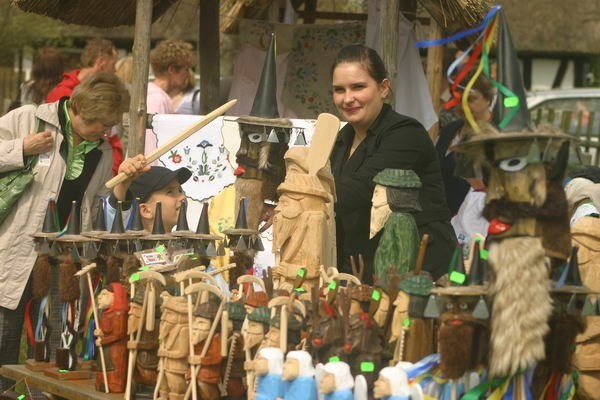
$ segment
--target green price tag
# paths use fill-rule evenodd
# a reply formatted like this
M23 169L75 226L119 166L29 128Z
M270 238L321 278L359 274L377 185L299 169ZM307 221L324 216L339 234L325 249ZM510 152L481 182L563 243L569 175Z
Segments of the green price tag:
M406 328L409 328L411 324L410 318L405 318L403 322L403 326Z
M307 291L305 289L300 287L301 288L297 288L293 290L298 293L303 293Z
M373 362L361 362L360 367L361 372L374 372L375 368L375 366Z
M64 373L69 372L69 370L61 369L59 371L60 373Z
M380 301L381 297L381 293L376 289L374 289L372 293L371 298L375 301Z
M160 244L162 245L160 245L155 248L155 252L156 251L160 253L166 252L165 251L166 249L164 245Z
M487 260L489 256L489 251L486 249L481 249L480 252L480 258L483 260Z
M332 281L328 284L328 289L331 290L335 290L337 287L337 281L334 280Z
M19 395L17 398L18 400L22 400L26 398L27 397L23 394Z
M340 358L337 356L332 356L327 360L330 362L340 362Z
M299 277L303 277L301 278L305 277L306 271L304 268L301 268L297 270L297 274L295 274Z
M512 97L508 97L504 98L503 105L504 103L504 107L511 108L517 107L519 104L519 98L516 96L510 96Z
M190 257L191 260L198 260L198 257L192 256L194 257Z
M133 283L140 280L140 276L139 273L136 273L132 274L130 278L130 282Z
M146 265L145 265L141 267L137 270L142 271L146 271L150 269L150 267Z
M466 279L466 275L462 273L455 271L453 271L450 275L450 281L458 284L462 284L464 283Z

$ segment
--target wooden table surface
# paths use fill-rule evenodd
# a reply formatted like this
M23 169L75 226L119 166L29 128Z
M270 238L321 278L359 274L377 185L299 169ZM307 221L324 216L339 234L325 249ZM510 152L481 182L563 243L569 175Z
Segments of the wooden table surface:
M47 376L42 372L34 372L28 369L23 365L5 365L0 368L0 375L17 381L23 379L25 379L28 386L37 388L44 392L48 392L61 397L72 400L120 400L124 398L124 393L110 394L96 391L94 385L95 379L77 380L58 380Z

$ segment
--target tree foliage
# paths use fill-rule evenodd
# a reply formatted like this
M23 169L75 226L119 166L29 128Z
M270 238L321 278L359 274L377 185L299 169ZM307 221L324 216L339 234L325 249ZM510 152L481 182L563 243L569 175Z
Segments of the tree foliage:
M40 15L23 12L11 4L11 0L0 0L0 65L13 65L14 56L19 50L25 47L30 47L37 48L43 46L52 46L61 47L69 43L62 35L65 30L66 24L54 19Z

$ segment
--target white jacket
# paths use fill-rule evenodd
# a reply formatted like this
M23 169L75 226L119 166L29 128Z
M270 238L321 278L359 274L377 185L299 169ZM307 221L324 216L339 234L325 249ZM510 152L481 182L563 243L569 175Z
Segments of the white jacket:
M0 172L8 171L23 167L23 137L37 131L37 117L45 122L45 130L51 131L54 139L54 146L51 151L50 164L45 166L38 163L33 170L36 172L33 184L24 193L0 227L0 306L11 309L16 309L25 287L37 256L31 234L41 230L48 199L58 197L66 170L66 164L58 152L63 139L58 118L58 102L37 106L27 105L12 111L0 118ZM112 175L112 153L110 145L104 141L98 148L102 155L85 193L81 204L82 218L82 230L89 230L98 204L98 196L108 194L104 184Z

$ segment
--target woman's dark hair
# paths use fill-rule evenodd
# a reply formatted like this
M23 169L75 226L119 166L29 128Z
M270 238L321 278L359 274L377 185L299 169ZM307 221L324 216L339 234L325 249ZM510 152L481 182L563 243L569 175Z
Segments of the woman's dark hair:
M339 63L351 63L356 62L362 64L373 79L378 83L380 83L387 78L387 71L381 58L375 50L366 46L359 44L354 44L342 48L338 53L331 69L331 76Z
M36 104L42 104L46 96L54 86L60 82L65 68L65 60L63 55L59 50L52 48L41 48L34 58L32 67L31 76L33 83L31 90L31 97Z

